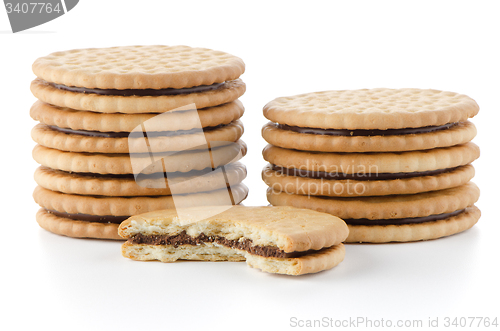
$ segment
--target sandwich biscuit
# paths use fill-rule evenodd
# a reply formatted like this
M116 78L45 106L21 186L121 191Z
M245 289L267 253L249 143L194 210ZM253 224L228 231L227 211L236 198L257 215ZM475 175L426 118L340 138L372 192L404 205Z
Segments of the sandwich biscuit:
M35 188L33 195L34 199L42 208L37 214L37 221L41 227L54 233L77 238L121 239L117 234L118 225L130 216L156 210L173 208L177 205L195 205L200 206L228 202L237 204L244 200L248 193L248 188L243 184L232 185L230 190L223 189L207 192L172 196L168 195L162 196L146 196L120 197L98 196L84 196L62 193L45 189L39 186Z
M272 122L263 127L263 136L270 144L285 148L324 152L391 152L428 149L451 146L468 142L476 135L476 127L466 119L476 115L480 109L472 98L457 93L434 90L408 89L388 89L380 88L376 89L333 91L317 92L288 97L277 98L264 106L264 116Z
M251 207L235 206L214 216L216 207L193 208L178 210L165 210L133 216L120 225L119 234L128 241L122 245L122 255L135 260L158 260L164 262L173 262L179 260L225 261L246 261L249 266L260 269L266 272L293 275L313 273L332 268L343 260L344 250L342 243L349 233L347 227L341 219L327 214L290 207Z
M154 46L125 46L100 49L85 49L57 52L36 60L32 67L37 78L31 83L31 91L40 100L53 105L79 110L87 110L106 113L160 113L193 103L199 108L215 106L234 101L245 92L245 84L237 78L244 72L244 62L239 58L223 52L200 48L193 48L186 46L172 46L156 45Z
M471 227L478 221L481 212L473 205L479 199L479 188L474 184L470 182L461 186L449 189L410 195L396 195L377 197L339 198L306 196L273 191L270 187L267 192L269 202L276 206L293 206L299 208L307 208L332 214L341 218L348 224L351 233L345 242L403 242L434 239L463 231Z

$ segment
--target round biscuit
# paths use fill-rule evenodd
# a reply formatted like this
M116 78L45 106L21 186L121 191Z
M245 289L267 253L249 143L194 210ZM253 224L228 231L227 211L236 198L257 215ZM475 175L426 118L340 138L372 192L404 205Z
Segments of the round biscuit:
M99 113L88 111L76 110L68 108L57 107L41 101L36 101L30 109L30 115L35 120L48 125L75 130L81 130L107 132L132 132L136 127L158 115L153 113L133 114L109 113ZM148 127L149 131L167 131L188 130L200 127L214 127L222 124L228 124L240 118L244 112L244 108L240 100L237 100L218 106L200 109L197 111L199 119L193 117L191 112L185 111L176 111L169 114L168 121L152 121L148 123Z
M39 79L35 79L31 84L31 91L35 97L42 101L56 106L69 108L77 110L92 111L102 113L125 113L129 114L146 113L163 113L191 104L195 104L196 108L199 109L216 106L231 102L237 99L245 93L246 87L244 83L239 79L227 82L221 87L215 90L203 92L185 94L162 96L120 96L100 95L89 93L78 93L59 89Z
M205 206L226 204L228 195L228 189L222 189L209 192L197 193L182 195L176 195L175 199L171 196L114 197L96 196L90 196L69 194L53 191L37 186L33 193L34 200L43 208L63 213L76 214L82 214L104 216L130 216L158 210L173 208L180 205L189 206ZM248 189L245 185L240 183L231 187L231 191L234 203L237 204L245 199L248 193Z
M320 196L343 197L372 196L378 196L402 194L412 194L445 189L463 185L472 179L475 173L473 165L461 166L451 171L435 175L389 180L353 180L349 179L345 180L321 179L292 176L273 170L271 165L267 165L262 172L262 178L266 184L276 192L283 192L289 194L294 194Z
M356 225L348 225L350 231L345 243L377 243L400 242L408 242L435 239L459 233L464 231L470 228L477 223L481 214L479 209L474 205L465 209L466 210L458 215L441 220L414 224L392 225L387 225L383 226L377 225L372 226Z
M478 146L473 143L469 142L464 144L455 146L419 151L372 153L331 153L311 152L285 149L271 145L267 145L263 151L263 155L264 159L274 165L302 170L319 171L333 173L360 174L371 173L399 173L418 172L452 168L470 163L479 157L480 152Z
M317 134L300 133L289 130L280 129L273 123L266 124L262 129L262 136L269 144L284 148L318 152L392 152L422 150L452 146L465 143L471 141L475 136L477 132L476 127L469 120L458 124L448 129L428 133L384 136L337 136Z
M348 219L368 219L372 220L383 219L393 219L423 217L428 216L454 212L463 209L472 205L478 200L480 192L478 187L473 182L469 182L463 185L449 189L408 195L398 195L367 197L344 198L342 197L324 197L289 194L282 192L275 192L269 187L267 191L267 196L268 200L272 205L279 206L291 206L301 208L306 208L331 214L345 220Z
M181 88L212 84L236 79L245 71L245 65L240 58L224 52L203 48L194 48L186 46L146 45L142 46L124 46L105 48L99 48L77 49L52 53L46 56L38 58L32 65L33 73L48 82L70 86L106 89L152 89Z
M479 108L476 102L468 96L456 93L429 89L418 89L412 88L396 89L378 88L374 89L332 91L317 92L278 98L268 103L264 108L264 116L273 122L292 126L328 129L346 129L350 130L363 129L376 129L380 130L444 125L444 124L464 121L478 113Z
M246 145L242 140L238 140L236 143L212 149L209 156L207 150L197 150L171 154L154 154L156 160L162 159L164 161L152 163L150 154L137 154L134 158L134 163L139 169L143 169L142 173L147 174L162 172L188 172L192 170L202 170L210 167L215 168L238 160L246 154L247 149ZM81 173L114 174L132 174L134 171L129 154L112 154L94 153L68 152L36 145L32 151L32 155L35 161L42 165L53 169Z
M187 174L179 177L165 179L165 178L142 180L139 185L134 178L118 178L110 176L94 176L67 172L53 169L42 166L36 169L34 176L35 181L42 187L51 190L70 194L104 196L147 196L172 195L171 185L175 185L175 194L180 194L201 192L217 190L229 185L235 185L242 182L247 175L246 168L242 163L236 162L224 166L224 170L227 177L227 183L220 180L220 173L211 172L202 176L191 175ZM161 184L165 188L159 188Z

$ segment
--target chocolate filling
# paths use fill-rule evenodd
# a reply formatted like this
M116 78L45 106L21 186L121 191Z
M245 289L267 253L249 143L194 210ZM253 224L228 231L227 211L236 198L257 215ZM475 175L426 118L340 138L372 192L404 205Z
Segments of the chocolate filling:
M166 235L150 235L136 234L131 237L128 241L133 244L160 245L171 245L176 248L182 245L188 245L195 246L200 245L203 243L213 243L234 249L244 250L251 254L266 257L286 258L297 257L309 253L309 251L303 252L299 252L287 253L277 247L269 246L262 246L254 245L251 239L236 240L230 240L220 236L208 236L202 233L196 237L191 237L184 231L176 235L172 236Z
M459 123L449 123L444 125L438 126L429 126L417 128L390 129L384 130L358 130L336 129L307 128L303 127L291 126L283 124L275 124L277 128L284 130L291 131L308 134L328 135L337 136L379 136L402 135L415 134L428 133L448 129L458 124Z
M461 213L465 211L465 208L451 213L447 213L422 217L409 218L389 219L377 219L373 220L367 219L344 219L345 222L350 225L364 225L368 226L373 225L394 225L409 224L422 223L436 221L459 215Z
M115 89L107 89L89 88L69 86L52 83L48 84L58 89L72 92L90 94L94 94L110 96L163 96L205 92L218 89L226 83L222 83L215 83L211 85L206 85L177 89L172 88L162 89L125 89L121 90Z
M48 127L53 130L61 132L68 134L73 134L91 137L114 138L142 138L146 135L142 131L132 132L104 132L96 131L76 130L49 125ZM222 124L216 126L186 130L168 131L154 132L147 132L147 138L162 137L168 137L182 135L193 134L197 134L203 132L207 132L221 128L226 126Z
M71 172L70 174L77 176L81 176L91 178L103 178L124 179L128 179L145 180L150 179L152 180L165 178L172 179L188 177L197 177L205 175L218 169L222 169L223 167L226 172L232 165L224 165L226 166L221 166L214 169L210 167L200 170L191 170L187 172L169 172L165 173L161 172L149 174L145 174L141 173L137 175L137 179L134 174L109 174L87 173Z
M81 214L79 213L75 214L62 212L46 209L46 211L59 217L82 221L90 222L105 223L112 223L119 224L131 216L125 216L97 215Z
M93 222L102 223L112 223L119 224L131 216L125 216L103 215L94 215L79 213L75 213L77 214L56 211L45 208L47 212L59 217L66 218L79 221ZM238 204L245 199L246 199L247 195L239 201L235 201L233 195L232 191L230 189L228 190L231 200L232 204L234 205Z
M436 175L453 171L459 167L451 168L434 170L422 172L396 173L356 173L352 174L333 172L313 171L305 169L288 168L279 166L272 164L272 170L291 176L318 179L329 179L346 180L346 179L363 181L364 180L388 180L410 178L415 177Z

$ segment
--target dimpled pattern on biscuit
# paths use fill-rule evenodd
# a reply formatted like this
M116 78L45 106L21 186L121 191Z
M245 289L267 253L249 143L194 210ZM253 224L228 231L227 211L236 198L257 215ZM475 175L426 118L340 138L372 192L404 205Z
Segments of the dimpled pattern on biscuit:
M284 130L277 127L272 123L266 124L262 129L262 136L269 144L284 148L315 152L345 152L350 153L357 152L393 152L431 149L435 148L452 146L465 143L471 141L475 136L477 132L476 128L473 123L469 121L465 121L455 125L448 129L425 133L400 135L374 136L334 136L318 134L312 134L295 132L291 130Z
M45 209L41 208L36 215L36 219L39 225L44 229L53 233L70 237L79 238L93 238L102 239L123 240L118 234L118 224L80 221L59 217L46 211Z
M318 128L349 129L390 129L436 125L462 121L477 114L479 108L476 102L467 96L455 93L429 89L394 89L379 88L373 89L331 91L317 92L287 97L280 97L268 103L264 108L264 114L270 121L294 126Z
M203 233L208 236L220 236L230 240L250 239L255 245L268 246L274 246L286 252L305 251L311 249L316 250L340 244L348 235L347 227L343 220L331 215L320 213L307 209L299 209L291 207L254 207L234 206L221 212L215 207L206 206L179 209L159 210L129 218L120 224L119 233L122 237L129 238L138 233L145 235L158 235L162 234L175 235L185 231L188 235L195 237Z
M148 139L148 143L146 146L142 138L116 137L105 137L83 136L76 134L66 133L55 130L44 124L38 124L32 130L32 139L36 142L43 146L56 149L63 151L78 152L103 153L122 153L126 154L133 151L135 153L148 153L149 149L156 152L177 151L184 151L192 147L192 140L200 137L201 131L190 134L168 136L152 137ZM243 125L239 119L229 124L203 133L206 140L213 147L224 145L238 141L243 133Z
M349 235L345 242L349 243L358 243L367 242L376 243L399 242L404 242L426 240L435 239L455 234L467 230L477 223L481 214L480 210L476 206L472 206L465 209L466 210L458 215L437 221L412 224L394 225L386 225L382 226L378 225L367 226L361 225L349 225Z
M472 165L465 165L453 170L436 175L388 180L365 180L361 181L348 179L320 179L295 176L290 176L273 170L269 163L262 171L262 178L267 185L277 192L283 191L289 194L298 194L316 196L349 197L366 196L379 196L403 194L412 194L445 189L454 187L465 184L474 177L475 171Z
M268 187L267 194L268 201L275 206L291 206L299 208L307 208L332 214L343 219L369 219L373 220L382 219L395 219L419 217L449 213L471 206L479 199L479 189L474 183L470 182L460 186L440 191L425 192L413 195L398 195L350 198L332 197L325 198L321 197L290 194L274 191Z
M201 48L193 48L186 46L174 46L155 45L151 46L125 46L121 47L81 49L60 52L56 52L36 60L33 65L33 72L39 77L49 82L60 84L90 88L117 89L143 89L180 88L211 84L236 79L244 72L244 62L239 58L224 52Z
M36 145L32 151L32 155L35 161L44 166L54 169L72 172L107 174L132 174L133 172L129 154L107 153L68 152L50 148L39 145ZM193 150L192 152L186 153L179 153L169 154L167 158L163 158L165 167L166 168L162 168L162 163L158 162L151 164L151 159L148 153L138 154L134 159L137 165L138 169L144 169L142 173L147 174L155 173L164 171L171 172L187 172L193 170L202 170L212 165L210 158L206 157L206 150ZM212 166L217 167L230 162L234 162L246 155L247 149L246 145L241 139L234 144L223 146L212 149L212 154L214 162ZM156 156L161 157L167 154L158 154Z
M88 111L80 111L68 108L55 106L41 101L36 101L32 106L30 110L30 116L35 120L48 125L53 125L63 128L69 128L75 130L100 131L103 132L131 132L142 123L158 115L153 113L133 114L109 113L100 113ZM243 104L238 100L213 107L198 109L198 118L194 117L190 111L178 111L170 113L168 122L162 121L150 121L148 131L166 131L189 130L198 127L199 123L203 127L216 126L222 124L228 124L238 119L243 116L244 110Z
M34 177L37 184L44 188L54 191L71 194L101 196L140 196L171 195L172 193L170 186L175 184L175 194L180 194L210 191L220 189L226 186L226 181L222 182L216 179L220 173L214 172L200 176L189 175L166 179L167 178L145 179L140 181L140 185L136 182L134 178L117 178L105 176L101 176L91 177L77 173L71 173L42 166L35 171ZM243 164L236 162L224 166L225 173L227 177L227 182L231 185L235 185L242 182L247 175L246 168ZM163 188L158 184L164 184Z
M267 145L263 151L263 156L265 160L272 164L288 168L336 173L357 173L362 174L371 172L376 173L393 173L426 171L452 168L470 163L477 159L480 155L479 147L473 143L469 142L468 143L449 147L426 150L391 153L387 152L383 153L319 153L285 149L271 145Z
M169 195L163 196L140 196L126 197L104 196L93 196L69 194L53 191L37 186L33 193L34 200L43 208L56 211L63 213L96 215L127 216L170 208L175 208L176 205L191 205L195 200L199 206L209 206L219 204L224 204L227 200L228 192L226 188L208 192L203 192L184 195L177 195L174 202L174 197ZM237 204L244 200L248 193L248 189L243 183L232 185L231 190L234 202Z
M59 89L38 78L33 80L30 87L32 92L35 97L44 102L61 107L67 107L76 110L88 110L103 113L125 113L129 114L148 113L162 113L193 103L200 109L208 107L216 106L233 101L243 95L246 89L246 85L239 79L228 81L221 87L217 89L204 92L150 97L136 96L115 96L73 92Z

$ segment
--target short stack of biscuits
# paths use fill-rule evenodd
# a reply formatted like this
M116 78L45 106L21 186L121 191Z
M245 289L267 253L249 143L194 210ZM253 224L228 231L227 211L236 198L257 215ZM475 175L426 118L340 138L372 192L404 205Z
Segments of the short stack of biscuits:
M406 242L433 239L455 234L470 228L479 220L480 210L473 205L479 199L479 188L470 181L474 175L473 161L479 157L479 147L470 141L476 136L476 128L468 119L476 115L480 109L473 99L457 93L422 89L372 89L317 92L275 99L264 107L264 116L271 121L264 126L262 132L264 138L269 144L263 151L264 159L269 162L261 174L268 187L267 197L272 205L286 205L323 211L344 219L349 226L350 234L345 242Z
M182 46L127 46L96 49L84 49L56 52L36 60L33 65L33 71L37 77L31 84L31 91L39 100L31 107L31 118L41 122L32 129L32 138L38 143L33 150L33 157L41 166L35 171L35 179L39 186L34 191L34 199L41 207L36 218L41 227L54 233L72 237L111 239L122 239L117 232L120 222L132 215L179 206L225 204L230 198L230 203L237 204L246 197L248 190L242 182L246 175L246 167L237 161L246 153L246 145L240 140L244 127L239 119L244 113L244 107L238 99L245 91L245 85L239 78L245 67L242 59L220 51Z

